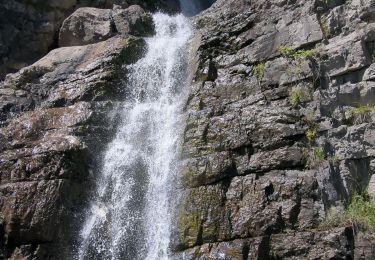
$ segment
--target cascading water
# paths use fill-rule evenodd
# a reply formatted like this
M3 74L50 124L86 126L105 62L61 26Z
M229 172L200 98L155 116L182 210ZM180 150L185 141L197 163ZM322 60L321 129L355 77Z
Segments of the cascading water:
M128 68L128 79L125 87L130 93L121 111L121 124L115 137L108 147L104 160L104 164L98 185L96 195L81 233L82 239L77 258L81 260L96 259L123 259L127 260L140 259L168 259L168 249L170 236L171 208L171 202L177 170L177 142L180 135L179 120L181 114L186 74L186 55L187 43L191 34L189 22L183 15L171 16L158 13L153 16L156 28L156 36L147 39L148 50L144 58Z

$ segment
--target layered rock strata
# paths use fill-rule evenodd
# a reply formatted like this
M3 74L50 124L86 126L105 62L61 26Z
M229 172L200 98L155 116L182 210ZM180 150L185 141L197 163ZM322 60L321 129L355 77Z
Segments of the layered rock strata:
M193 81L186 109L187 119L183 147L183 168L181 174L181 186L184 193L177 217L179 223L175 231L175 242L176 259L284 259L373 259L375 246L372 234L360 234L350 223L322 227L322 223L330 212L342 212L355 192L368 187L374 172L374 118L375 88L373 73L375 31L374 16L375 1L328 1L310 0L304 1L218 0L213 6L194 20L197 31L193 44L197 55L192 61Z
M374 233L362 231L349 223L323 224L331 212L342 212L355 192L368 187L370 196L375 196L374 159L375 132L374 113L375 2L355 0L296 0L218 0L211 8L194 19L196 34L192 42L191 77L190 93L186 106L186 126L182 148L181 190L182 196L178 211L172 246L176 259L374 259ZM2 73L19 69L41 57L52 47L67 46L55 49L34 64L6 77L0 88L0 258L21 259L67 259L74 250L71 246L79 236L76 224L101 159L100 150L111 138L116 118L112 113L119 100L126 98L127 90L122 87L122 80L126 79L126 66L142 56L144 41L138 37L153 34L152 20L141 8L129 5L135 3L154 11L157 7L153 1L98 1L94 3L71 1L49 1L41 3L22 1L1 1L2 12L13 19L4 20L1 34L10 36L2 41ZM172 10L176 8L175 1L157 1ZM79 6L113 7L113 9L82 8L71 14ZM28 53L37 54L29 58Z

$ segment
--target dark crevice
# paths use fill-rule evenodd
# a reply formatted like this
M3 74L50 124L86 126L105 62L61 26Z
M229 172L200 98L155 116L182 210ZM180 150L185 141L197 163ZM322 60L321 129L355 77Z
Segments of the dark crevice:
M264 236L262 239L258 249L258 259L267 260L271 258L269 258L270 252L270 236Z
M296 191L295 191L297 195L296 202L296 203L292 208L290 212L289 219L290 224L291 224L293 229L295 229L295 227L298 221L298 217L300 213L301 209L301 196L297 189Z
M244 245L242 250L243 260L248 260L248 256L250 251L250 247L247 241Z

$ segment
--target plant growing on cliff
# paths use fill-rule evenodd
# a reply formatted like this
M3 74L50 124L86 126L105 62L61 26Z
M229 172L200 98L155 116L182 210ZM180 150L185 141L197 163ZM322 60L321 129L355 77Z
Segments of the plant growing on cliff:
M311 142L316 138L317 134L317 130L314 126L314 128L308 128L306 132L306 136L309 142Z
M347 210L347 213L353 222L366 230L375 230L375 204L369 194L367 189L360 193L355 193L352 197L350 204Z
M356 124L360 124L368 122L372 121L371 120L371 112L375 110L374 106L366 105L359 105L358 107L354 108L350 108L349 111L352 114L353 118L353 123Z
M252 72L255 77L257 78L258 82L261 82L264 76L265 66L265 62L260 62L262 63L259 63L253 66Z
M286 58L301 62L305 61L309 59L316 59L318 55L318 51L316 49L306 50L305 49L295 50L290 47L286 46L280 46L279 49L280 54Z
M304 153L303 155L305 163L306 168L311 169L317 168L318 167L324 162L326 158L324 149L321 147L312 147L308 148L305 148L303 152Z
M351 198L350 203L346 209L340 212L332 213L333 212L328 212L326 217L323 221L320 226L323 230L331 227L336 227L348 225L354 225L359 228L363 230L371 231L375 231L375 203L369 194L367 189L363 190L364 191L354 193Z
M320 14L318 17L319 24L321 28L323 34L326 39L330 37L331 35L330 28L328 24L328 20L327 19L324 15Z
M279 46L278 50L282 56L286 59L288 63L288 67L286 71L287 79L288 84L295 82L295 85L303 85L308 88L315 86L317 81L320 77L320 72L319 53L317 49L302 49L296 50L290 47L286 46ZM298 103L307 101L308 100L301 101L302 97L297 95L292 95L292 105L296 106ZM310 82L309 78L312 78L312 82ZM309 94L305 96L310 96Z
M309 90L304 87L298 86L296 86L292 88L289 93L290 101L291 105L294 107L295 107L300 104L308 101L311 99L311 95L309 92Z

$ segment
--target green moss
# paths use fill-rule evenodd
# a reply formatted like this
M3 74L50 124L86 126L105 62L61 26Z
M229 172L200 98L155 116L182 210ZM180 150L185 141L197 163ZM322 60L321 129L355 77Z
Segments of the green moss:
M262 80L264 76L265 67L265 63L264 62L260 62L262 63L259 63L255 65L254 66L252 71L254 76L256 77L259 82L262 81Z
M192 213L186 214L186 212L182 212L180 215L179 222L179 229L181 242L185 244L190 246L196 244L198 236L200 226L199 215L196 213Z

